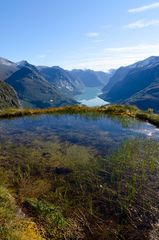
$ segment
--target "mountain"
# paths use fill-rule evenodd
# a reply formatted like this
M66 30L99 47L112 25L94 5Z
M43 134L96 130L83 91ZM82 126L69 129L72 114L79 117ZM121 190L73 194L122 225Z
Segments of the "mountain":
M17 66L16 63L10 61L4 58L0 58L0 81L3 81L10 76L11 76L11 74L15 72L17 70Z
M79 94L83 88L83 85L70 74L69 71L63 69L57 66L49 67L44 66L42 67L38 66L40 67L37 67L40 72L45 78L47 81L55 85L61 92L65 92L66 95L72 96L76 94Z
M65 70L57 66L50 67L44 66L36 66L32 65L26 61L22 61L15 63L9 60L0 57L0 81L4 81L8 84L14 88L21 103L22 107L28 107L41 108L55 106L71 105L78 104L74 99L74 96L83 92L85 87L95 87L99 86L100 88L106 84L109 80L110 74L99 71L85 70L73 70L71 71Z
M0 82L0 109L9 108L19 108L20 106L20 104L17 96L15 92L12 87L11 87L7 84L1 81Z
M122 82L127 75L134 71L136 71L146 68L144 69L149 68L155 66L159 61L159 57L153 57L153 56L146 59L135 63L125 67L121 67L115 71L111 77L110 78L108 84L107 83L103 89L103 91L104 93L109 92L109 91L113 86L119 82Z
M36 67L24 61L17 64L19 70L18 70L5 80L8 84L14 88L23 106L25 107L42 108L56 106L73 105L77 103L76 101L60 93L56 86L48 82L41 74Z
M100 87L106 85L108 82L111 74L100 71L86 70L75 69L71 71L70 70L70 75L71 73L72 77L79 81L86 87Z
M59 91L64 92L69 96L73 96L79 94L84 91L85 87L101 87L105 85L109 80L110 77L112 73L106 73L101 71L85 70L79 70L75 69L71 71L68 71L61 68L57 66L52 67L40 66L39 65L38 69L40 72L50 83L55 84Z
M159 112L159 57L150 57L145 60L141 61L129 66L125 67L119 68L112 77L108 85L103 88L103 93L101 96L103 99L113 103L117 103L132 104L137 106L143 109L152 108Z

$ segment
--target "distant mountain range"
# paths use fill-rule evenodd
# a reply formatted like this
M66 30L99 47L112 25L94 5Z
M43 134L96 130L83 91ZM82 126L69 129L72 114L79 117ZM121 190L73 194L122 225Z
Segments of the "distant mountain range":
M50 67L44 66L40 66L38 67L37 67L40 72L45 78L48 82L55 85L61 91L70 96L81 93L81 92L84 87L84 85L78 79L74 78L70 72L61 68L57 66Z
M100 86L104 86L107 82L108 74L101 71L98 77L98 72L87 70L83 71L83 76L78 76L77 72L82 70L77 70L75 77L73 71L68 71L56 66L51 67L43 66L35 66L30 64L26 61L22 61L18 63L15 63L9 60L0 57L0 80L6 83L13 88L17 96L22 107L44 108L47 107L57 106L74 105L79 103L74 99L74 95L81 93L87 85L86 77L85 77L84 73L89 74L86 72L91 72L91 77L92 75L94 85ZM90 81L88 78L88 82Z
M112 103L119 103L135 105L140 108L145 110L149 108L153 108L154 110L159 112L159 57L149 57L149 58L126 67L122 67L115 71L114 75L110 79L108 83L103 89L103 93L100 97L103 99Z
M108 83L110 78L113 72L107 73L101 71L85 70L75 69L71 71L70 72L70 73L74 79L75 79L81 83L81 85L88 87L99 87L107 84Z
M159 113L159 57L150 57L146 59L125 67L120 67L119 69L111 71L107 73L99 71L75 69L71 71L65 70L57 66L50 67L46 66L36 66L32 65L26 61L22 61L18 63L13 62L4 58L0 58L0 108L5 107L23 107L42 108L56 106L74 105L79 104L74 98L75 95L83 92L86 87L96 87L103 88L103 93L99 96L103 99L111 103L115 103L135 105L144 110L152 108Z

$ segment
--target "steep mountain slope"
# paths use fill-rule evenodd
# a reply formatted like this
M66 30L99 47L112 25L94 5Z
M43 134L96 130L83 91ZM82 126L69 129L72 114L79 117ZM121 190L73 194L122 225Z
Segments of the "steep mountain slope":
M107 84L109 80L110 76L109 73L107 73L99 71L87 70L83 70L75 69L71 71L70 70L70 74L76 79L81 82L84 86L89 87L94 87L103 86Z
M17 63L11 61L0 57L0 81L6 81L9 85L13 87L17 94L21 102L23 107L45 107L75 104L77 103L73 98L73 96L79 94L84 91L84 87L95 87L99 86L100 88L108 82L110 76L111 75L103 72L98 72L90 70L76 70L68 71L56 66L52 67L42 66L44 67L38 67L30 64L26 61L22 61Z
M109 92L111 88L117 84L118 82L122 82L126 76L132 72L136 72L142 69L144 69L156 66L159 62L159 57L150 57L146 59L133 64L125 67L121 67L115 71L115 73L111 76L109 81L107 85L103 88L103 93L105 93Z
M0 81L3 81L16 71L17 71L17 67L16 63L14 63L4 58L0 58Z
M159 76L157 80L155 81L147 87L133 95L129 98L122 102L125 104L128 104L135 105L144 110L148 110L146 109L150 108L154 109L157 112L159 112Z
M143 109L146 109L150 107L154 108L157 111L159 111L159 106L158 102L159 94L159 57L152 57L145 60L124 68L118 70L112 78L111 81L115 81L108 86L103 89L104 92L101 97L106 100L116 103L122 103L133 104ZM116 84L115 82L116 79Z
M17 65L21 68L20 69L14 73L7 79L6 80L7 83L13 87L16 91L21 102L24 107L32 107L41 108L55 106L72 105L77 103L76 101L61 94L55 86L47 81L36 68L36 67L26 62L22 62Z
M0 81L0 109L9 108L19 108L20 106L20 104L17 96L15 92L12 87L11 87L7 84L3 82Z
M68 95L70 96L80 93L83 87L81 83L77 80L73 78L69 72L57 66L50 67L46 67L42 66L44 67L38 67L38 69L40 72L45 78L47 80L51 83L55 85L60 90L58 91L64 92Z

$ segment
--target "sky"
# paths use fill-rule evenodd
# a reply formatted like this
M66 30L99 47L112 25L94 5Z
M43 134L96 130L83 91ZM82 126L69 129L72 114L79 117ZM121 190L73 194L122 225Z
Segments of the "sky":
M151 56L159 56L159 1L151 0L0 0L0 56L17 62L21 60L26 60L35 65L60 66L66 69L80 68L81 69L90 69L107 71L110 69L128 65L135 62Z

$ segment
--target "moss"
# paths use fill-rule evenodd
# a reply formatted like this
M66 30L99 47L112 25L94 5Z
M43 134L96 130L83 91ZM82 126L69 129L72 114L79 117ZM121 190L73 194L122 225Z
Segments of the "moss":
M14 199L6 188L2 186L0 186L0 239L3 240L31 240L29 239L38 240L44 240L41 235L40 232L37 227L36 224L29 219L24 219L19 216L18 216L17 212L18 208L15 203L15 199Z
M24 203L25 207L30 211L31 211L33 216L35 220L36 221L42 224L46 230L46 236L47 236L52 239L61 239L64 234L64 230L65 230L67 226L67 222L62 213L60 207L55 206L55 205L48 202L44 200L39 200L35 198L33 199L27 199Z
M16 220L11 229L8 235L8 240L31 240L29 239L36 240L46 240L41 236L44 234L42 230L40 232L39 229L38 230L37 225L33 221L26 219L19 219L21 220Z
M54 225L60 228L64 228L66 226L66 222L60 210L60 208L46 201L42 201L37 199L27 199L24 204L29 208L31 209L33 213L37 214L37 216L43 218L44 220L45 221L53 226Z

